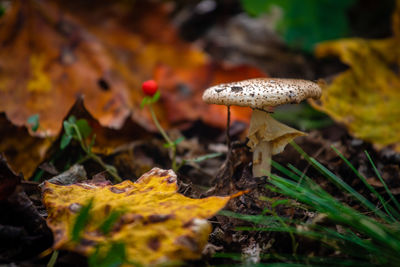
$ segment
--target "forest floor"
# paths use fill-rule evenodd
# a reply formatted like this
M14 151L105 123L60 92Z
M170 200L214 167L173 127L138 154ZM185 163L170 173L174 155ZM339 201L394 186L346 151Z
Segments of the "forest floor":
M177 137L184 136L185 140L179 143L177 153L179 159L221 152L220 156L184 165L177 173L180 193L191 198L202 198L213 195L224 196L247 190L247 193L231 200L224 209L240 214L257 215L273 208L277 215L306 222L316 220L316 212L297 206L288 207L282 206L271 207L271 203L267 199L282 200L287 198L265 188L271 182L266 178L255 178L251 176L252 154L246 146L246 136L247 124L236 121L230 125L230 135L233 146L228 152L225 130L206 123L198 119L179 129L169 129L168 133ZM183 37L204 48L212 59L237 64L251 64L271 77L298 78L311 80L324 79L328 82L338 73L348 68L335 59L319 60L311 55L289 49L271 29L265 26L269 18L252 19L232 8L228 13L213 14L212 18L219 17L208 26L204 22L209 18L196 15L192 5L182 5L171 19L180 30ZM389 148L376 150L373 145L351 136L345 127L334 122L325 115L315 111L305 117L294 121L290 119L292 111L295 117L303 110L309 110L310 106L304 103L295 107L287 106L278 109L277 114L287 114L282 119L295 128L302 127L308 134L295 140L297 145L379 208L379 201L332 148L339 150L377 192L386 197L384 185L376 178L374 169L364 151L368 152L391 192L397 199L400 194L400 156ZM210 219L212 231L201 259L185 263L190 266L231 265L251 262L265 255L295 255L310 255L322 257L338 257L337 251L323 245L321 241L298 236L294 243L290 233L258 231L256 223L218 214ZM0 207L0 263L10 266L44 266L49 261L50 255L39 258L39 253L51 247L53 239L52 234L45 222L47 214L41 198L40 181L21 181L16 190ZM114 166L121 177L136 179L151 166L167 169L171 166L168 148L163 147L162 135L139 128L137 135L147 137L121 145L112 153L104 157L105 162ZM273 161L285 166L290 163L341 202L363 213L365 209L347 193L340 190L307 161L291 144L283 152L273 157ZM60 158L52 160L59 145L60 135L38 170L45 170L40 180L44 180L54 176L53 168L60 170L71 162L64 159L78 158L80 151L79 143L72 143ZM56 266L83 266L87 264L85 258L77 253L62 251L58 257ZM86 119L92 125L97 123L79 100L69 114ZM94 161L88 161L83 163L89 178L103 171ZM1 178L13 176L2 159L0 174ZM128 136L137 125L127 125L124 131ZM273 167L272 172L280 176L286 175ZM104 136L109 136L114 133L110 130ZM315 119L312 126L305 124ZM245 230L238 230L238 227L249 227ZM5 129L2 134L8 134Z

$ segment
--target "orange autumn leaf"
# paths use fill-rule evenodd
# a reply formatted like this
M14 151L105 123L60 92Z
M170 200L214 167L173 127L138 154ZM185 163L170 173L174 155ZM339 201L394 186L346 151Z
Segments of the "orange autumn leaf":
M153 68L162 61L175 68L178 64L182 67L203 64L206 59L204 54L181 41L176 37L175 32L167 20L167 12L163 5L147 4L132 5L132 14L126 14L120 18L115 14L104 16L103 12L111 10L110 5L118 9L119 3L103 5L95 3L95 8L83 8L78 11L61 1L29 1L14 1L9 11L1 18L0 39L0 64L2 68L0 75L0 109L6 112L12 122L18 125L26 124L26 119L33 114L40 114L42 128L47 129L47 135L54 135L59 132L62 120L79 95L84 95L89 112L104 126L119 128L133 109L133 118L140 123L147 125L146 114L138 108L142 98L140 87L142 81L151 77ZM144 34L148 28L157 28L164 35L159 37ZM128 23L121 22L129 15L135 18Z
M192 199L177 193L178 189L175 172L153 168L152 170L144 174L134 183L127 180L119 184L113 185L82 183L65 186L57 185L46 182L43 191L43 201L48 211L47 223L54 233L54 249L63 249L75 251L87 256L94 253L95 247L100 245L105 249L101 253L106 253L109 246L116 243L125 245L125 253L128 261L148 265L155 265L173 261L199 258L208 238L211 228L206 219L211 217L224 207L231 197L210 197L202 199ZM85 205L92 200L92 206L89 212L89 218L77 242L73 241L74 224L81 208ZM101 226L108 217L118 211L120 215L112 226L109 233L101 232Z
M214 85L222 83L231 82L260 77L265 77L265 74L256 68L245 65L233 66L212 62L190 69L176 69L174 70L167 66L163 65L159 65L155 70L155 78L161 86L162 92L163 107L167 112L160 111L160 116L164 115L165 121L176 123L184 122L201 119L206 123L213 126L222 128L226 127L227 110L226 106L205 104L202 98L204 90ZM248 108L233 106L231 108L231 116L232 120L238 120L246 122L250 120L252 110Z
M4 111L15 125L26 125L27 118L33 114L39 114L41 127L50 137L60 132L62 120L79 95L84 95L88 111L105 127L120 128L129 116L137 123L150 129L151 122L148 112L139 108L142 99L141 82L152 77L159 64L167 66L175 73L204 70L208 75L188 75L189 80L182 78L183 84L196 84L194 94L199 95L209 84L210 80L202 81L214 73L209 59L203 52L179 38L169 19L168 4L139 1L128 3L123 1L107 2L94 2L90 4L83 4L79 1L61 1L15 0L0 21L0 111ZM207 105L189 97L188 105L192 109L185 109L183 120L198 119L200 114L208 110ZM157 107L160 115L173 119L175 110L170 108L170 104L162 105L164 97ZM179 90L180 86L176 84L174 94L185 94ZM165 120L166 127L178 122ZM187 98L187 95L178 95L177 98ZM161 91L165 84L160 83ZM170 101L166 95L165 102Z
M400 152L400 77L396 71L400 66L400 0L394 15L393 28L395 35L391 38L379 40L368 40L357 38L326 42L317 46L316 53L318 57L339 56L342 61L351 67L337 76L330 85L325 86L320 102L313 102L314 107L328 114L335 120L344 124L354 136L372 143L379 148L390 145Z

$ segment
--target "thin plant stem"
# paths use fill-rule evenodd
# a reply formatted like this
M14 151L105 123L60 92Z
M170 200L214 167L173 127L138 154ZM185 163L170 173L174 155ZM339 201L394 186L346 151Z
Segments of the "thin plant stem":
M81 144L83 144L84 147L86 147L84 144L82 136L79 129L77 125L74 124L73 127L75 131L78 136L78 140L79 140Z
M149 107L151 114L152 118L157 128L160 132L161 134L168 144L172 144L173 143L169 137L166 133L164 129L163 129L156 116L152 105L150 104L149 103Z
M90 152L88 155L88 156L99 164L113 177L116 182L122 182L122 178L117 174L114 168L113 168L109 165L103 162L103 160L98 156L93 153Z
M231 116L230 107L228 104L227 109L227 120L226 137L228 150L229 152L231 147L230 132L229 133L230 126L230 120Z
M87 155L86 155L80 159L75 163L77 164L81 164L85 162L91 158Z
M122 182L122 179L115 170L105 163L103 161L101 158L89 150L84 141L78 127L75 124L74 127L76 134L77 132L79 142L81 147L85 152L87 155L84 159L83 161L87 160L89 158L93 159L95 161L100 165L113 177L116 182Z
M172 168L175 172L182 166L180 165L178 166L176 162L176 145L169 137L165 131L162 127L157 118L152 105L150 104L149 103L149 107L151 115L155 125L171 149L172 154L171 156L172 164Z

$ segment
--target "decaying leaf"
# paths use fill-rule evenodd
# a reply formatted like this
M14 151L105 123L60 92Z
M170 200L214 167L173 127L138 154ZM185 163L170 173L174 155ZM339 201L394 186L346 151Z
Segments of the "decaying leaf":
M83 119L87 121L92 129L92 134L96 137L93 144L92 151L99 154L108 155L112 153L118 147L124 144L128 144L131 142L138 140L144 140L147 138L152 138L153 136L150 132L131 120L126 120L120 129L112 129L107 127L103 127L98 120L95 119L89 112L86 107L86 101L83 97L79 97L74 104L64 119L66 119L72 116L76 117L78 119ZM57 149L59 147L57 142ZM89 139L92 137L90 135Z
M382 40L346 39L323 43L317 47L316 54L320 57L338 55L343 62L348 64L350 68L336 77L331 85L325 87L320 103L313 103L316 108L329 114L333 119L344 124L355 137L374 143L379 148L384 146L393 145L396 150L400 152L400 77L398 71L400 64L400 26L398 22L400 17L400 0L394 16L393 28L395 33L394 37Z
M9 167L5 158L0 154L0 201L7 199L7 197L13 193L17 185L20 183L21 177L17 176Z
M18 173L22 173L25 179L30 179L39 165L44 161L54 160L54 155L60 148L59 142L55 141L55 138L43 138L31 136L27 128L23 126L18 127L12 124L5 115L4 113L0 113L0 153L3 153L9 164L14 171ZM96 136L92 151L99 154L108 155L112 153L115 149L123 144L129 143L139 139L144 140L152 137L152 134L131 120L127 120L119 130L103 127L87 110L84 103L83 98L79 97L64 119L66 119L70 116L74 116L79 119L83 119L87 121L93 130L93 134ZM65 160L64 157L58 160ZM59 124L62 125L62 120Z
M19 127L12 124L5 115L4 113L0 113L0 153L3 153L10 166L15 172L23 174L25 179L29 179L37 167L44 158L47 150L51 144L51 139L44 139L36 137L32 137L29 133L27 128L23 126Z
M132 262L137 262L147 265L187 259L194 259L200 257L202 249L207 241L211 228L206 219L212 216L218 211L223 208L231 197L210 197L202 199L191 199L177 193L176 175L171 171L154 168L139 178L137 182L133 183L127 180L119 184L113 185L81 183L68 186L57 185L46 182L43 191L43 201L48 210L49 216L47 222L54 234L54 249L64 249L76 251L85 255L93 254L96 246L103 244L104 250L112 244L125 244L127 259ZM81 234L78 242L74 243L72 239L73 227L80 209L92 201L88 222ZM107 225L108 232L103 231L111 216L115 217L115 212L121 215L117 218L112 218L115 223L111 226Z
M88 111L104 126L120 128L128 116L144 127L151 128L150 117L145 109L138 108L142 99L141 82L152 77L158 66L165 65L173 72L189 74L180 78L173 89L176 98L185 100L190 108L180 114L185 114L184 120L198 119L200 113L207 109L207 105L191 98L190 93L200 95L205 87L198 86L202 81L211 82L215 73L209 58L200 50L191 45L180 40L169 19L168 5L146 1L137 1L133 3L118 1L111 3L107 1L98 1L91 3L83 3L79 1L61 1L15 0L0 22L0 111L4 111L13 123L17 125L27 124L27 119L34 114L40 114L40 132L46 132L49 137L60 132L62 121L78 95L84 95ZM175 110L168 104L162 106L162 100L158 105L159 114L174 120ZM200 70L205 71L205 75L195 73ZM160 83L161 92L165 84ZM169 122L164 120L166 127ZM191 90L184 90L185 86Z

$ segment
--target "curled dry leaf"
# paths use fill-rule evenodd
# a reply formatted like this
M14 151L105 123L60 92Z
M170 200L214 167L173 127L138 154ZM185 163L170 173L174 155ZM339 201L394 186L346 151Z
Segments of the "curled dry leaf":
M11 168L18 173L22 173L25 179L29 179L37 167L45 157L46 152L51 145L51 140L34 137L29 134L28 129L23 126L19 127L12 124L5 115L4 113L0 113L0 152L3 154Z
M127 261L138 262L145 265L154 264L160 264L164 262L199 258L208 238L211 228L206 219L212 216L226 205L231 197L210 197L202 199L191 199L177 193L176 175L171 171L154 168L142 176L134 183L127 180L119 184L113 185L79 183L67 186L56 185L46 182L43 191L43 201L49 213L47 222L54 234L54 249L64 249L76 251L85 255L92 254L96 245L102 244L106 247L112 243L125 243ZM89 212L90 216L78 242L72 242L72 229L80 208L89 202L92 199L92 207ZM110 214L117 212L121 214L112 226L111 231L107 234L101 232L100 227Z
M394 37L380 40L368 40L356 38L328 42L318 45L316 52L318 57L339 56L344 63L348 64L350 68L337 76L331 84L325 87L320 102L313 102L313 106L331 116L335 120L344 124L355 137L371 142L379 148L390 145L400 152L400 104L400 78L397 71L400 66L400 0L393 18Z

